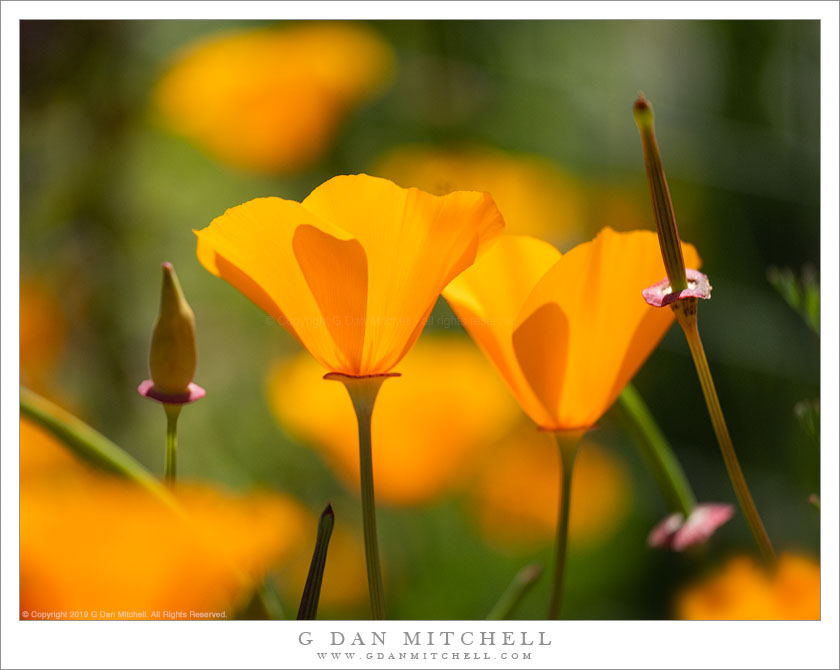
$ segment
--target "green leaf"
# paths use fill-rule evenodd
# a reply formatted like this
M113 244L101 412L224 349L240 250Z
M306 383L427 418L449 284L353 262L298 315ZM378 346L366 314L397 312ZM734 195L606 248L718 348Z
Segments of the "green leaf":
M820 408L818 399L808 399L798 402L794 407L794 412L803 430L819 445L820 435Z
M29 389L20 387L20 413L47 430L81 458L96 467L130 479L173 508L181 510L172 495L162 483L134 458L106 437L70 413Z
M632 384L628 383L620 395L617 405L620 409L623 422L631 435L644 461L657 483L661 493L670 509L681 513L688 519L696 504L696 497L681 464L644 400Z
M316 544L297 616L297 620L314 620L316 617L329 543L334 524L334 513L329 503L321 515L317 532Z
M539 579L543 571L542 566L538 564L530 564L520 570L487 616L487 620L501 620L509 618L527 592Z
M235 614L234 618L240 620L285 620L282 603L273 579L270 575L256 588L247 604Z
M768 280L787 303L792 308L800 314L810 328L819 336L820 330L820 286L816 271L812 265L805 265L799 279L790 268L782 268L772 267L768 268L767 275Z
M803 313L809 326L818 334L820 333L820 285L815 271L812 266L807 266L803 271L802 281L804 297Z

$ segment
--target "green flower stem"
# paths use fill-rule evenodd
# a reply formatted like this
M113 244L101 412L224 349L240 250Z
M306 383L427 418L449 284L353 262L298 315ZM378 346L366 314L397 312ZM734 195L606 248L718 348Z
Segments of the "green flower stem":
M173 508L180 509L169 491L161 485L160 481L120 447L70 413L25 387L20 388L20 404L21 414L32 420L47 430L80 457L93 464L133 481Z
M509 618L512 613L525 595L538 580L542 573L542 566L538 564L531 564L521 569L514 578L487 616L487 620L503 620Z
M356 377L337 373L328 373L324 378L340 381L344 384L350 396L357 418L359 439L360 471L364 537L369 590L373 619L385 619L385 613L383 587L376 526L376 517L371 444L371 419L376 398L383 381L394 374L373 375Z
M728 473L742 511L765 562L770 565L776 564L776 556L740 467L716 391L697 325L697 298L689 298L673 303L672 308L685 334L697 372L715 434L721 450Z
M585 431L554 431L553 435L557 443L560 457L561 473L561 486L556 543L554 579L548 613L548 619L555 619L559 618L562 602L568 535L573 469L580 441Z
M663 259L672 292L678 292L688 287L685 265L671 198L654 130L653 109L641 93L633 108L633 112L640 134L654 215Z
M297 615L297 620L312 620L316 619L324 571L326 564L328 548L334 524L334 513L329 503L322 513L318 525L315 548L312 557L308 574Z
M164 403L163 406L167 417L166 440L165 458L164 479L167 484L174 484L176 478L177 452L177 422L183 405Z
M619 403L626 425L633 436L641 454L658 485L661 493L672 510L680 512L687 519L696 505L696 499L685 473L678 460L643 399L632 384L628 384L619 397Z

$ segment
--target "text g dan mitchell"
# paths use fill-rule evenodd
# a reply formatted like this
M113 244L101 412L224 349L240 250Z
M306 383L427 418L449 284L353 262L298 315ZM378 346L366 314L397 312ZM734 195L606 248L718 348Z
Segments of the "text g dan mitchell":
M545 632L514 631L467 631L457 633L453 631L404 631L390 634L385 631L348 633L333 631L319 635L317 640L313 638L313 632L303 631L298 637L299 644L305 646L315 643L336 646L358 647L365 646L384 646L388 644L399 644L403 646L451 646L455 645L468 646L549 646L553 644Z

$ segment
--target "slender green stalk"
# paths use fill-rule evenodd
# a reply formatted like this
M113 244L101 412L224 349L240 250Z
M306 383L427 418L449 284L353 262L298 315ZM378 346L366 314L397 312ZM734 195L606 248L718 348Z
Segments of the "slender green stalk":
M282 601L272 578L268 577L263 582L258 589L258 599L269 620L283 620L286 618L283 608Z
M554 436L557 442L560 459L561 473L561 485L556 542L554 579L548 613L548 619L558 619L562 605L568 534L573 470L580 441L583 435L583 431L554 431Z
M97 466L132 480L169 505L177 506L171 495L152 474L130 455L106 437L65 410L27 388L20 387L20 405L21 413L47 430L74 452L83 459Z
M678 301L671 306L674 311L686 337L697 372L715 434L721 450L726 467L740 506L764 560L769 564L775 564L776 556L771 543L754 502L739 464L716 391L697 325L697 302L696 297Z
M329 503L320 517L318 528L315 547L297 616L297 620L312 620L316 618L326 560L330 539L334 524L334 513Z
M521 569L514 578L487 616L487 620L503 620L509 618L524 596L538 580L542 574L542 566L538 564L531 564Z
M360 470L365 550L372 615L376 619L385 619L383 587L376 523L375 497L372 464L371 429L372 401L369 408L360 408L356 404L359 435Z
M281 600L272 576L268 575L256 588L246 605L234 613L233 618L237 620L285 620L285 615Z
M348 391L357 417L359 441L361 490L366 561L372 615L374 619L385 619L383 585L377 535L371 440L371 419L376 398L383 381L394 374L388 374L357 377L336 373L328 373L324 378L343 382Z
M166 441L164 479L167 484L174 484L176 478L177 452L177 422L183 405L164 403L163 405L167 416Z
M658 485L662 494L670 508L683 514L684 518L688 518L696 504L696 499L689 482L682 467L643 399L632 384L628 384L619 397L619 404L626 423L638 446L640 452Z
M697 298L685 298L674 302L671 306L686 336L696 368L714 430L734 489L742 511L765 561L771 564L775 562L775 554L752 498L736 456L717 395L697 327ZM634 117L640 132L654 215L663 259L672 293L676 293L687 288L687 276L669 190L654 130L653 109L641 93L633 106Z

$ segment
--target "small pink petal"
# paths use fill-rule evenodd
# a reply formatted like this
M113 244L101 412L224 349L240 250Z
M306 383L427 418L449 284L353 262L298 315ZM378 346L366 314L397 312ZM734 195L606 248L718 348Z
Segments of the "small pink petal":
M735 511L733 505L716 503L708 503L696 506L681 528L675 533L671 541L671 548L675 551L683 551L693 545L705 543L714 533L717 529L733 517Z
M152 380L144 380L138 387L138 391L142 396L167 404L187 404L202 398L206 395L206 390L194 383L189 384L187 392L179 394L167 394L157 391Z
M643 297L648 304L655 307L662 307L670 304L678 300L689 298L709 299L712 288L706 275L696 270L686 269L686 275L689 287L677 293L671 293L668 277L643 290Z
M669 515L654 527L649 534L647 540L648 546L652 548L666 548L670 547L672 538L675 534L683 525L684 517L681 513L676 512Z

